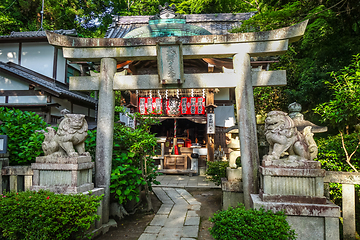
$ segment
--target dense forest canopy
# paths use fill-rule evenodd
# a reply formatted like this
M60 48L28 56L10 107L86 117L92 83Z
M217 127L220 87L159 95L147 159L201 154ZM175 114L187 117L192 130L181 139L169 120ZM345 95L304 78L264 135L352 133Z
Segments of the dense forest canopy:
M177 6L177 12L184 14L195 13L219 13L228 12L233 13L255 11L259 12L252 18L244 22L240 29L234 29L233 32L263 31L289 26L309 18L309 23L304 37L299 41L290 45L289 50L285 55L280 57L279 63L273 65L272 69L287 69L288 85L284 87L270 88L259 88L255 89L256 112L262 114L275 109L286 110L286 106L293 101L301 103L309 118L313 120L313 109L320 104L330 100L335 90L328 88L325 83L334 81L330 73L338 71L349 64L354 55L360 52L360 1L356 0L169 0L120 0L116 1L104 0L45 0L44 13L44 29L70 29L75 28L82 37L103 37L113 15L155 15L158 11L158 4L163 5L166 1ZM9 34L13 31L37 31L40 27L41 0L1 0L0 7L0 35Z

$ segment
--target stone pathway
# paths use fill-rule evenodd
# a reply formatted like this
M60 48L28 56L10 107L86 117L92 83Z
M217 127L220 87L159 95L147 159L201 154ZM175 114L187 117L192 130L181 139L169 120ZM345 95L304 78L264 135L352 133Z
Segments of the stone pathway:
M216 186L214 182L207 180L205 176L193 176L191 177L183 175L161 175L156 178L156 180L160 182L161 184L156 186L162 187L166 187L185 188L221 188L220 186Z
M163 204L154 217L152 221L138 240L153 240L157 239L162 240L189 240L198 238L200 220L200 216L195 212L200 210L201 204L189 193L184 189L180 188L160 187L153 187L153 191Z

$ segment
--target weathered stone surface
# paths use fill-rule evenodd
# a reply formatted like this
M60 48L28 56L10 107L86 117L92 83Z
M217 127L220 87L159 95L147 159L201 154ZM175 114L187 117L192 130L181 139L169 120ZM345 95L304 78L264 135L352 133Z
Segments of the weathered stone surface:
M187 216L185 220L184 226L185 225L186 226L199 226L200 221L200 217L193 217Z
M161 226L147 226L144 232L144 233L157 234L160 232L161 228Z
M47 127L48 132L44 132L45 139L42 144L42 148L44 152L45 156L51 156L47 161L52 161L59 162L60 159L55 158L58 157L76 157L80 155L89 156L91 155L85 151L85 140L87 136L88 125L85 119L85 115L79 114L65 114L64 119L60 123L57 131L51 127Z
M291 216L287 216L287 220L290 225L293 230L294 228L298 240L320 239L329 240L339 240L339 218L317 217L313 217Z
M199 73L195 74L183 74L186 81L182 85L183 88L231 88L236 86L238 80L236 75L233 73ZM158 75L124 75L120 73L116 73L114 79L114 90L149 90L162 89L165 87L159 82ZM286 74L284 70L279 70L277 71L271 71L251 72L252 76L252 85L257 87L264 86L281 86L286 85ZM90 91L99 90L100 80L100 76L72 76L70 79L70 84L69 86L70 90L83 91ZM226 78L226 82L222 80ZM171 86L167 88L172 88Z
M157 234L149 233L143 233L138 240L156 240L157 238Z
M279 202L298 203L305 203L322 204L326 204L327 201L325 197L308 196L296 195L277 195L263 194L261 191L259 195L262 200L266 202Z
M244 204L244 193L240 192L237 192L223 191L222 202L222 208L223 210L227 210L230 207L236 207L240 204L238 203Z
M167 220L168 220L167 215L155 215L153 219L150 224L152 226L164 226Z
M95 161L96 165L95 182L96 187L100 187L105 189L104 200L103 215L104 223L109 222L110 194L110 182L112 159L113 142L114 120L115 94L113 90L113 81L116 70L117 63L115 59L109 58L101 58L100 77L101 79L99 93L97 126L96 149L96 157Z
M34 190L47 189L54 192L59 193L76 193L88 191L93 189L94 185L92 182L92 169L94 165L90 157L77 157L81 159L76 159L76 156L68 159L73 163L32 163L31 167L33 171L33 183L32 189ZM36 158L41 160L47 162L47 158ZM74 162L82 162L77 164Z
M1 170L1 174L4 175L20 175L29 176L33 175L33 171L30 166L3 166ZM0 163L1 165L1 160Z
M222 178L222 184L221 182L222 191L241 192L243 192L243 186L241 181L229 181L225 178Z
M184 226L183 229L182 233L182 237L188 237L197 238L198 236L199 227L198 225L196 226Z
M242 178L243 182L244 202L246 208L251 208L251 203L250 194L257 193L259 184L258 169L260 160L259 159L256 126L256 118L255 118L253 90L251 76L250 55L245 52L234 55L233 60L234 70L239 78L235 91L238 124L241 153L241 164L243 172Z
M308 21L304 21L293 26L270 31L264 32L259 32L239 33L223 35L203 35L197 36L175 37L141 38L126 39L122 38L78 38L65 36L47 31L46 32L49 43L52 45L67 47L78 47L82 48L91 47L108 47L125 46L123 47L136 46L155 45L159 42L174 42L179 41L185 44L196 44L200 43L207 44L211 44L218 43L222 44L227 43L244 42L265 41L269 41L285 39L290 39L290 42L298 40L304 33Z
M171 227L173 228L167 227L169 228L162 228L159 233L158 235L158 239L175 239L173 240L179 239L182 235L182 227Z
M34 170L63 170L67 171L74 170L80 170L93 168L94 164L93 162L87 162L89 163L73 164L67 164L41 163L33 163L31 164L31 168Z
M46 163L65 164L75 164L86 163L91 162L91 157L89 156L68 157L62 157L46 156L36 157L36 163Z
M340 172L330 171L326 171L326 176L325 174L324 182L329 182L347 184L360 184L360 173L352 172Z
M263 167L259 167L261 168L259 170L262 175L267 176L287 176L292 177L290 176L297 177L324 177L326 171L323 169L303 169L283 168Z
M240 167L235 169L228 167L226 169L226 176L229 182L230 181L241 181L242 177L242 168Z
M268 202L262 201L259 195L253 194L251 196L254 208L259 209L262 207L266 210L272 210L273 212L277 212L283 210L286 215L297 216L304 216L325 217L329 217L338 218L340 215L339 207L336 205L329 202L326 204L319 204L297 203L290 203L272 202Z
M286 159L288 160L263 160L262 163L262 167L286 168L303 169L321 169L321 163L317 161L301 161Z
M356 239L356 232L355 211L355 186L352 184L342 184L342 207L343 225L343 229L344 239Z
M303 130L304 134L298 131L292 119L285 112L279 111L272 111L267 114L265 121L265 134L266 138L269 143L269 151L268 155L264 156L264 160L279 160L281 156L287 152L289 155L288 159L303 160L312 160L316 157L317 151L317 147L311 132L311 126Z

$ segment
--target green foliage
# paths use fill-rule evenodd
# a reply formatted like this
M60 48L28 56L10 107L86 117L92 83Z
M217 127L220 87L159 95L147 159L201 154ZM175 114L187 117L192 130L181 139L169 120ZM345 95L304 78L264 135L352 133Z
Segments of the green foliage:
M212 178L209 180L213 181L216 185L221 185L221 178L226 178L226 168L229 167L229 162L227 161L216 161L212 162L208 161L207 163L208 167L206 174Z
M131 0L124 0L119 2L114 5L115 9L116 7L115 14L118 10L119 15L154 15L159 13L158 6L161 5L163 6L167 1L169 5L176 4L177 12L181 14L208 13L233 13L254 11L256 8L243 1L239 0L169 0L145 0L139 1Z
M318 156L315 160L321 162L322 168L328 171L333 171L354 172L350 165L346 163L346 157L342 147L341 138L340 134L337 135L324 138L320 138L316 140L318 147L319 151ZM342 201L342 191L341 184L334 183L330 183L330 197L332 201L338 205L341 205ZM347 148L351 153L355 150L359 140L357 133L353 133L348 135L344 135L344 140ZM360 169L360 153L356 151L352 158L352 164L356 167L354 168ZM355 185L358 193L360 189L358 185Z
M360 104L359 100L360 92L360 53L355 55L353 60L350 65L345 67L338 72L331 72L331 76L335 81L326 81L325 83L329 88L332 93L332 99L329 101L321 104L315 109L315 113L317 113L321 115L323 122L327 122L333 127L338 129L342 131L348 126L353 126L359 123L360 117Z
M128 153L118 151L114 154L113 163L113 169L111 175L111 192L116 194L117 199L118 199L120 204L125 203L129 200L135 199L137 203L140 200L139 195L140 195L141 185L147 184L142 176L142 172L139 168L138 164L132 160L135 154L131 152L126 152Z
M98 36L105 33L107 27L111 20L111 12L109 8L113 5L112 1L107 0L103 1L99 0L90 0L86 1L72 0L44 0L44 17L43 28L47 30L72 29L76 29L83 36ZM0 35L10 34L13 31L38 31L41 26L41 20L40 15L42 4L42 0L35 0L31 1L23 0L19 0L15 1L11 0L4 0L0 2ZM97 21L100 26L95 25Z
M215 216L209 219L215 225L209 229L211 234L216 240L235 240L239 239L246 240L256 239L269 240L276 239L283 240L296 239L294 230L291 230L289 225L286 220L286 217L283 212L274 213L270 210L266 211L263 209L258 210L254 209L246 210L244 206L240 205L236 208L231 207L227 210L219 211L213 215Z
M86 232L94 221L100 217L96 215L97 208L102 197L91 196L79 194L73 195L63 195L53 193L49 191L41 190L39 192L31 191L21 192L17 193L13 192L0 195L0 230L3 236L10 240L23 239L34 240L57 239L81 239L86 236Z
M360 32L359 24L360 20L360 15L355 13L359 11L360 7L356 1L348 1L345 5L336 0L318 1L303 1L294 0L290 1L257 1L258 14L250 19L243 22L241 28L233 30L236 32L244 32L265 31L289 26L307 19L310 19L305 33L303 37L300 41L290 44L287 52L279 58L279 63L272 64L271 69L276 70L287 70L287 86L278 89L283 93L278 93L273 95L267 94L261 102L256 102L257 110L263 108L268 104L273 104L277 102L275 98L280 95L286 105L295 101L302 104L303 112L309 112L307 116L308 120L314 120L309 118L314 116L311 110L321 103L329 101L331 93L324 84L327 81L331 82L332 79L328 72L336 72L350 63L351 56L360 52L360 46L358 43ZM274 109L284 109L285 105L280 101Z
M85 141L85 147L86 151L90 153L92 159L95 160L96 146L96 130L88 130L88 135Z
M12 110L5 108L0 108L0 120L2 123L0 126L0 135L8 135L8 151L10 155L10 163L13 165L28 164L32 162L35 162L35 158L39 156L43 153L42 150L41 145L44 139L43 134L34 132L37 130L41 130L44 129L48 126L46 122L38 115L32 112L23 111L17 110Z
M206 173L207 175L211 177L210 180L214 182L217 186L221 185L221 178L226 178L226 168L229 167L229 162L227 161L216 161L212 162L208 161L207 163L208 167ZM236 163L238 167L241 167L241 160L239 156L236 160Z
M116 125L114 135L114 153L112 165L111 182L110 188L112 193L114 193L120 204L125 203L129 200L135 199L138 203L141 186L147 184L151 190L151 184L159 184L159 182L155 180L158 173L156 173L156 167L151 157L155 155L154 148L156 146L157 142L155 135L149 132L150 126L151 124L155 124L157 121L151 118L145 118L136 112L135 115L136 121L138 124L135 130L120 124ZM123 111L123 107L116 107L116 110Z
M321 138L316 140L318 147L319 151L318 156L316 160L321 162L322 168L328 171L336 171L353 172L352 168L345 162L346 157L344 152L342 148L341 138L340 134L334 136L330 136L326 138ZM347 148L351 153L356 149L357 144L359 141L357 133L353 133L348 135L344 135L344 140ZM352 157L352 161L356 168L360 169L360 152L356 152Z

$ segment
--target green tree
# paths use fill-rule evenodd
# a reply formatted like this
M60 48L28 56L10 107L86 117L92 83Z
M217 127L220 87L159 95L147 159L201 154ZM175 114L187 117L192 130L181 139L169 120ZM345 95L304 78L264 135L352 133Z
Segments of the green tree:
M47 30L72 29L75 29L84 36L95 36L100 35L105 32L107 26L111 21L111 11L112 2L108 0L103 1L99 0L89 0L85 1L75 0L44 0L44 15L43 28ZM36 0L29 1L25 0L2 0L0 3L0 34L3 35L9 34L13 31L36 31L40 29L41 25L41 16L42 0ZM99 26L96 25L97 22Z
M316 1L304 1L259 1L257 6L259 13L252 18L243 22L242 27L233 31L238 32L265 31L289 26L307 19L310 19L304 36L300 41L290 44L287 53L281 56L278 63L272 65L272 69L287 69L287 86L279 88L284 94L271 95L261 103L263 108L267 104L276 102L274 98L279 95L286 99L287 104L279 103L276 108L280 109L284 107L288 104L295 101L301 103L305 112L311 112L314 107L321 103L329 100L331 95L324 83L326 81L332 81L331 77L326 73L339 70L350 63L351 56L360 52L360 46L358 43L360 32L360 7L357 1L341 1L336 0ZM314 117L313 113L310 117Z
M359 101L360 91L360 54L357 54L350 65L345 67L338 72L331 72L330 75L335 80L331 82L327 81L324 83L328 86L332 93L332 99L329 101L318 105L314 112L317 113L322 117L322 121L328 123L340 132L342 147L345 153L346 161L356 172L358 171L350 161L356 152L360 144L360 137L359 133L356 135L358 139L358 143L353 151L348 151L344 137L344 134L348 134L354 129L356 124L359 124L360 120L360 105Z

